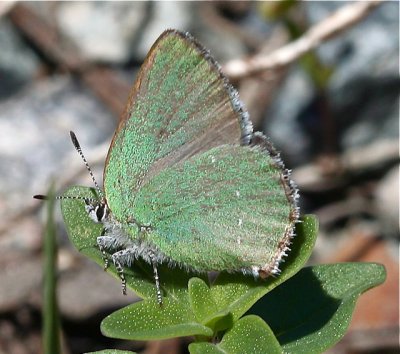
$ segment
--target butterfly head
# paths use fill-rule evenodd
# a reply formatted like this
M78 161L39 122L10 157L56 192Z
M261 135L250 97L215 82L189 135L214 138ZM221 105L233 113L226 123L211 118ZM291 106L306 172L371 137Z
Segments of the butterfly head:
M94 201L91 199L85 199L85 209L92 221L96 223L104 223L107 219L109 215L109 209L105 200L104 199L100 201Z

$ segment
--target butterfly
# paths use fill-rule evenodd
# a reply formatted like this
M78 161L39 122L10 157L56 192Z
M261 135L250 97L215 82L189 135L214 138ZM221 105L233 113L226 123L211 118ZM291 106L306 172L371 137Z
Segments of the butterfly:
M158 303L163 303L158 268L163 263L197 272L219 271L238 272L260 278L279 274L279 264L288 251L299 217L298 190L278 153L268 138L258 131L254 133L248 114L236 91L223 74L219 65L206 49L188 33L167 29L156 41L150 50L136 79L125 111L122 116L111 143L104 168L104 190L98 186L75 135L71 132L72 142L86 164L97 189L97 198L62 196L58 198L83 199L86 211L92 221L103 225L103 231L97 238L97 245L103 255L105 269L112 260L122 281L122 290L126 293L125 267L134 267L135 260L142 259L152 265ZM36 199L46 199L44 195L35 195Z

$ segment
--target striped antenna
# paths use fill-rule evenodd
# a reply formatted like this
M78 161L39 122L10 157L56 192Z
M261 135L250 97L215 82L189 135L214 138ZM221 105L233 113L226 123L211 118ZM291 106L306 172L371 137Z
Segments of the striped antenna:
M74 132L70 130L70 134L71 140L75 148L81 157L91 177L99 195L103 200L104 198L104 197L103 193L98 184L88 163L83 153L77 138ZM88 199L86 198L76 198L79 199Z
M104 195L98 184L88 163L83 153L79 143L74 132L70 131L70 136L73 144L75 148L81 157L92 179L96 189L101 199L104 199ZM56 196L55 199L62 200L62 199L83 200L87 203L95 203L99 201L96 199L78 196ZM49 200L48 196L44 195L34 195L33 197L34 199L45 200Z
M78 196L56 196L55 199L60 200L66 199L79 200L83 200L87 203L94 203L98 202L96 199ZM34 199L45 200L49 200L49 197L45 195L34 195L33 197Z

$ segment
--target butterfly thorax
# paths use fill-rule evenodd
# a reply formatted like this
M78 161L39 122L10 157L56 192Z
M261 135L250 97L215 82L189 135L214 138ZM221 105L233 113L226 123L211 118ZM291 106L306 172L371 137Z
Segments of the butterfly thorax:
M151 264L155 262L158 264L167 261L173 265L173 260L169 258L154 245L147 237L148 233L152 230L151 226L141 224L137 222L132 218L125 222L121 222L116 219L109 207L106 200L94 201L85 200L85 208L90 218L93 222L103 224L103 230L102 235L97 238L97 243L100 250L103 254L105 260L105 264L109 264L107 258L110 256L114 263L123 266L132 266L134 260L140 258Z

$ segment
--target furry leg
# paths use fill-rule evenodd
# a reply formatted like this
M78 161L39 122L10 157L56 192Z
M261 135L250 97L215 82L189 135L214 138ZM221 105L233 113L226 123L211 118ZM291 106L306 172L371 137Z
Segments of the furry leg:
M112 254L112 259L122 283L122 291L123 295L126 295L126 279L124 273L123 266L120 260L121 257L123 259L126 255L126 250L122 250Z

